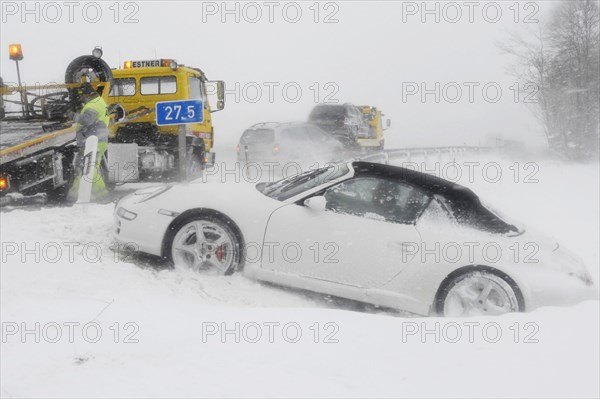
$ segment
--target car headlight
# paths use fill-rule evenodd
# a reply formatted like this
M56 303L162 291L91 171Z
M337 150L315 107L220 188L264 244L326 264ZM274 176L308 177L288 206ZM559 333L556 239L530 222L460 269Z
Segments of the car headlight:
M129 211L122 207L119 207L117 210L117 215L122 218L128 220L134 220L137 216L137 214L133 212Z

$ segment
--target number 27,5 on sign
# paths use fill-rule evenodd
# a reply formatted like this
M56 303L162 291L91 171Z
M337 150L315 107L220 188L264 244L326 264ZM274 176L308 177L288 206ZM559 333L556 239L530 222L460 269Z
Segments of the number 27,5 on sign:
M157 125L175 125L197 123L203 123L203 102L200 100L186 100L184 101L172 101L158 102L155 107L156 115L156 121Z

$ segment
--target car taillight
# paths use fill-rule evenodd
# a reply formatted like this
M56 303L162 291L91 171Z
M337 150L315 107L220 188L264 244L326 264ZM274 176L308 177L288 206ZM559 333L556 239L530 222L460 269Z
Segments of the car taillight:
M279 144L275 143L274 145L273 143L272 150L273 154L277 154L281 151L280 150Z

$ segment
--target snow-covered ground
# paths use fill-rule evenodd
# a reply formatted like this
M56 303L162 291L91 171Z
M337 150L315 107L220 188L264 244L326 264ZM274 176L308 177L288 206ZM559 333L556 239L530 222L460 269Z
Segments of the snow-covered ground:
M250 281L242 275L210 278L164 268L154 259L135 257L112 244L112 204L36 209L18 209L1 213L1 298L2 345L0 371L2 397L93 397L312 396L366 397L370 396L475 397L480 396L599 397L599 301L589 301L570 307L543 308L530 313L468 319L419 318L313 294L282 289ZM598 165L570 165L555 161L534 162L480 159L459 160L461 179L441 162L439 176L460 181L511 216L552 235L583 258L597 283L599 275L599 218Z

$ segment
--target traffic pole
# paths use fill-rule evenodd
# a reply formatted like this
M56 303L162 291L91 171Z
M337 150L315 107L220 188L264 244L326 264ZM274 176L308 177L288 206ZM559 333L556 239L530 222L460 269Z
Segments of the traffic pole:
M21 102L22 112L22 116L27 118L28 114L28 108L26 104L25 105L26 98L23 91L22 87L20 71L19 65L19 61L15 60L16 64L17 76L19 88Z
M187 181L186 166L186 162L187 148L186 143L187 129L187 125L181 123L178 128L178 136L179 158L179 171L180 181Z

